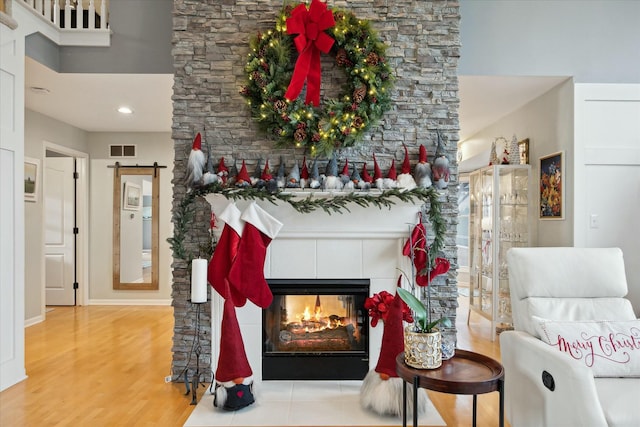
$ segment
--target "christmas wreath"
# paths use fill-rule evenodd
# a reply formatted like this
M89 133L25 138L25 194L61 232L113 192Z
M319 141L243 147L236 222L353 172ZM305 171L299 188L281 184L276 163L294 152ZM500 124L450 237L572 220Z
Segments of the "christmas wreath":
M307 10L306 4L286 5L277 18L275 28L264 33L260 32L250 40L251 51L245 68L248 76L248 84L240 91L247 99L253 117L266 132L274 137L278 147L307 147L311 154L328 156L336 148L352 146L361 141L366 131L376 124L382 116L390 107L390 94L393 78L391 69L385 58L386 46L378 37L368 21L356 18L353 13L343 10L331 10L319 0L313 0ZM327 53L333 56L337 67L344 70L347 80L342 92L336 99L324 99L320 107L320 52ZM306 81L305 100L300 94Z

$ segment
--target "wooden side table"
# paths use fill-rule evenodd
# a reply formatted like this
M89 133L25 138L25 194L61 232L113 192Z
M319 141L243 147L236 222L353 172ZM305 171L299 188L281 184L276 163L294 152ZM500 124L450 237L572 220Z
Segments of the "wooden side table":
M423 388L434 391L453 394L473 395L473 426L476 427L477 415L477 395L495 391L499 391L499 426L504 427L504 368L500 363L489 357L470 351L456 349L454 357L448 360L444 360L438 369L416 369L406 365L403 352L396 357L396 370L398 374L405 382L413 384L413 408L417 408L418 394L418 389ZM403 387L403 427L407 427L407 394L406 387ZM413 410L413 426L418 427L418 411Z

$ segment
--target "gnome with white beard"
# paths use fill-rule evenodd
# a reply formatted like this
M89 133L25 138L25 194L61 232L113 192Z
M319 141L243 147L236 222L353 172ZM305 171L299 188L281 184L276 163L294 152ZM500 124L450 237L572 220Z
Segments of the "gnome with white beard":
M403 144L405 153L404 159L402 167L401 172L397 177L397 186L404 190L411 190L416 188L416 182L413 177L411 173L411 169L407 146Z
M198 132L192 143L192 148L188 158L187 169L187 184L190 186L194 186L201 185L206 163L206 157L201 147L202 138L200 133Z
M438 189L444 189L448 187L450 176L449 161L446 156L442 143L441 133L438 130L437 135L437 147L432 169L434 187Z

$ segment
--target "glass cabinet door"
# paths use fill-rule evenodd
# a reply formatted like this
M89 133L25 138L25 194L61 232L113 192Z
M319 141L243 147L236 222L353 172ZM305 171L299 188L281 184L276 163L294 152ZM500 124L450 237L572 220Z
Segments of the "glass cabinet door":
M498 165L484 168L470 174L471 211L470 216L470 309L491 321L493 330L497 333L512 328L511 309L506 254L510 248L518 246L529 246L529 205L530 165Z

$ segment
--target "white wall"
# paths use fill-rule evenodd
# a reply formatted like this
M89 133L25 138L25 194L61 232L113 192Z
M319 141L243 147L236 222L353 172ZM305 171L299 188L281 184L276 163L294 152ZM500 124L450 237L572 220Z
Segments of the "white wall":
M487 158L484 166L488 165L490 147L496 137L503 136L509 141L515 133L518 140L529 138L530 144L530 163L532 167L532 179L536 180L539 172L538 163L539 157L564 150L565 158L565 167L568 172L565 176L565 199L566 207L564 220L539 220L535 215L533 219L532 230L533 236L532 243L536 246L573 246L573 174L572 170L573 156L573 85L570 79L531 102L474 135L459 146L466 158L483 155ZM537 215L537 190L538 186L534 184L536 191L530 198L533 213Z
M17 22L7 15L0 12L0 201L0 391L26 378L24 358L24 269L25 255L24 234L25 230L24 215L24 93L24 68L25 48L23 27L17 26ZM7 3L7 13L11 10L12 3Z
M32 324L44 319L44 294L42 293L44 276L44 264L33 261L38 259L37 253L43 256L44 239L42 226L44 222L43 201L42 194L37 203L29 203L25 205L25 251L30 254L31 261L25 271L25 317L27 324ZM25 156L40 159L42 168L44 155L44 145L45 141L81 152L87 153L87 132L39 113L29 110L25 110ZM42 184L39 190L42 191Z
M640 56L637 51L640 40L640 0L573 0L551 1L529 0L461 0L461 53L458 72L462 75L527 76L573 76L576 82L605 83L640 83Z
M173 235L173 227L171 221L173 165L173 144L170 133L90 133L89 140L91 161L90 190L90 279L89 304L171 304L171 272L172 254L166 239ZM151 165L155 162L168 168L160 170L159 261L159 290L153 291L112 290L112 270L113 175L114 169L107 167L115 164L116 159L123 165ZM137 144L137 157L129 160L108 158L108 144Z
M575 246L590 247L620 247L623 251L629 291L628 297L632 302L636 315L640 315L640 233L638 225L638 215L640 211L640 85L577 84L575 88L575 233Z

